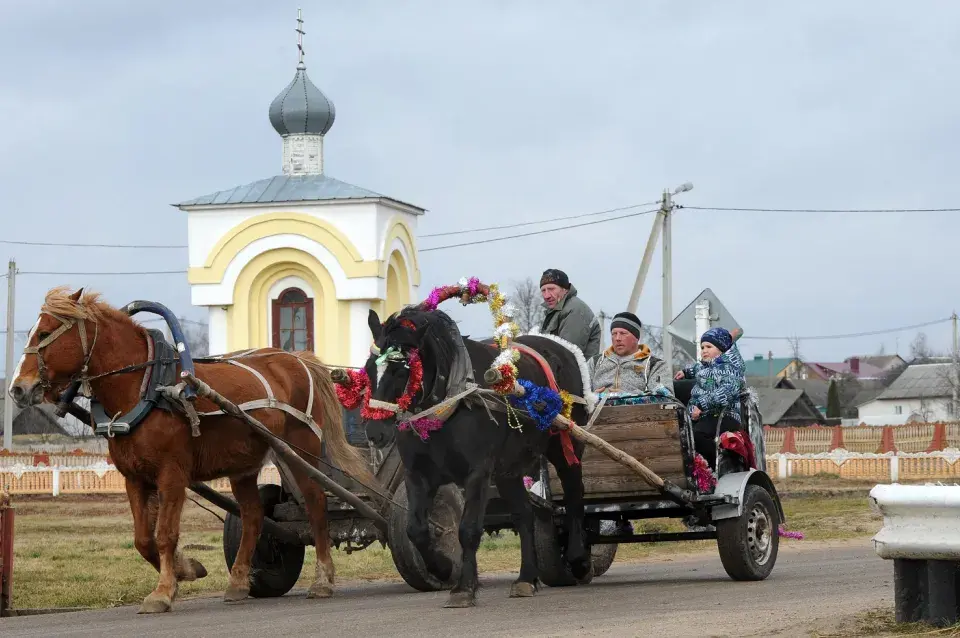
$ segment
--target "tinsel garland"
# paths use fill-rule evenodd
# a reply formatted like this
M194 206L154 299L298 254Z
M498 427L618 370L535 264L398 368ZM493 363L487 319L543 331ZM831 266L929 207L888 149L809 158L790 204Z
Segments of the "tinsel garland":
M361 417L368 420L382 420L395 417L395 413L383 408L370 408L369 403L370 399L369 392L370 382L365 370L355 370L347 369L348 382L335 384L335 390L341 405L348 410L353 410L362 404ZM413 398L422 386L423 369L421 360L417 349L412 349L408 356L408 363L410 374L404 394L397 400L397 404L401 411L407 412L412 404Z
M717 480L712 471L709 465L702 455L696 453L694 461L693 477L697 485L699 492L704 493L710 492L716 484Z
M510 396L509 401L516 408L526 410L536 423L538 429L543 431L549 428L555 419L565 407L564 400L559 393L550 388L539 386L528 380L523 379L516 381L525 391L523 396ZM540 402L546 405L539 411L535 405Z
M424 442L428 439L431 432L441 429L443 425L443 421L439 419L426 417L411 421L398 423L397 427L399 431L413 430Z

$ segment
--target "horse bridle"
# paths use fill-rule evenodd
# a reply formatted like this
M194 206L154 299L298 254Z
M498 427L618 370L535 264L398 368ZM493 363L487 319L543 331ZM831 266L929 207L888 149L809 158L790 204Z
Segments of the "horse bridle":
M75 319L65 318L50 312L44 312L58 321L62 324L34 346L28 346L24 348L24 354L36 354L38 362L38 371L41 385L46 392L52 391L53 387L47 376L47 369L41 351L76 325L79 329L80 340L84 358L80 372L71 378L71 383L81 381L81 391L89 397L91 391L87 375L89 364L98 336L99 325L94 320L95 332L93 340L88 349L85 320L81 318Z

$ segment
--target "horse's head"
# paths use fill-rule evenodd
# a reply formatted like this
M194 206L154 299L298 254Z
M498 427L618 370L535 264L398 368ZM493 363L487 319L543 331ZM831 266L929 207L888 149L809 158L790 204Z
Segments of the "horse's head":
M456 347L451 337L451 329L456 332L456 326L446 314L439 310L426 311L413 307L408 307L388 318L382 325L376 311L370 310L368 322L374 341L365 369L370 385L369 408L386 417L379 419L365 419L367 438L380 448L394 440L396 429L396 416L401 413L418 411L442 401L445 395L447 372Z
M104 307L96 293L84 294L82 288L71 294L64 288L56 288L48 292L36 323L30 333L20 361L9 385L9 392L15 403L22 408L45 402L56 402L61 392L74 381L85 377L97 338L99 321Z

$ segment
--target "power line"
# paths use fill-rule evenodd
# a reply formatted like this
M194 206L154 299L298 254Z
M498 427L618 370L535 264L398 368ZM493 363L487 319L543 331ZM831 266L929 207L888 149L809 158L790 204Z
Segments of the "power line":
M419 249L419 253L482 244L494 242L555 232L614 221L658 212L660 208L613 217L601 220L563 226L556 228L548 229L515 235L487 239L448 245Z
M123 248L146 249L184 249L188 247L187 245L148 245L126 244L83 243L64 243L11 240L0 240L0 244L38 246L67 247L84 247L107 248Z
M718 211L763 212L789 212L812 213L891 213L914 212L960 212L960 208L917 208L913 209L907 208L869 209L822 209L778 208L757 208L723 207L695 206L678 205L677 208L683 208L695 210Z
M648 202L594 212L573 215L512 224L479 228L420 235L421 238L445 236L465 233L480 232L512 228L551 222L568 220L600 215L632 209L657 204L657 200Z
M813 340L823 340L846 339L887 334L922 328L945 323L952 321L952 317L947 317L942 319L916 324L885 329L853 333L826 335L804 336L753 336L745 334L740 338L746 340L750 339L757 340L788 340L795 339L800 341ZM662 331L663 327L653 324L644 324L645 325Z
M187 274L187 270L170 270L168 271L148 271L112 272L76 272L54 271L18 271L18 275L44 275L67 276L131 276L154 275Z

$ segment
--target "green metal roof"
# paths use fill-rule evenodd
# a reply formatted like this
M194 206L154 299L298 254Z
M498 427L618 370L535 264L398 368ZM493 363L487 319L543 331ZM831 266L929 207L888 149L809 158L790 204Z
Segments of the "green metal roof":
M762 377L769 376L770 370L770 363L772 360L772 372L775 377L781 372L793 361L793 358L776 358L768 359L764 357L745 360L745 372L746 376L753 376Z

